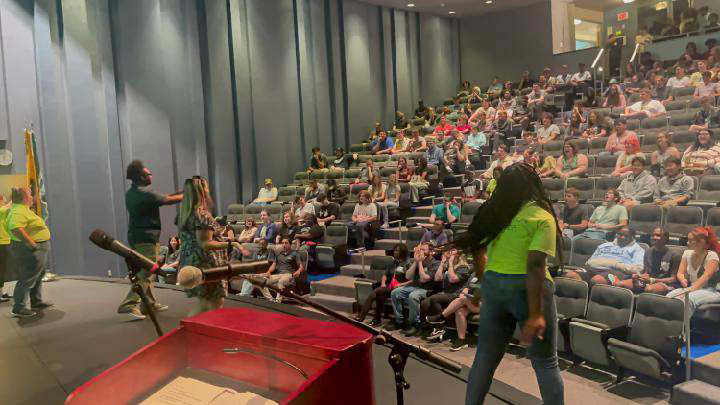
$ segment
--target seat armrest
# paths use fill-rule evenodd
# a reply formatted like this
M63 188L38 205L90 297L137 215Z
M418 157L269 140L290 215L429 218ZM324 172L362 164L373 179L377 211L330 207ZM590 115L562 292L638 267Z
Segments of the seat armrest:
M617 327L606 329L602 331L602 338L605 343L608 339L613 338L621 340L625 340L629 333L630 328L625 325Z

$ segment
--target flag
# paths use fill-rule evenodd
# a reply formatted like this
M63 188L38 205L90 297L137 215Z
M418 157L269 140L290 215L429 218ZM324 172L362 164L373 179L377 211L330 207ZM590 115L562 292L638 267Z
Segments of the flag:
M44 186L42 177L42 173L39 166L35 136L34 132L31 130L26 128L24 133L25 141L27 168L27 185L31 193L34 209L37 215L45 218L43 207L43 202Z

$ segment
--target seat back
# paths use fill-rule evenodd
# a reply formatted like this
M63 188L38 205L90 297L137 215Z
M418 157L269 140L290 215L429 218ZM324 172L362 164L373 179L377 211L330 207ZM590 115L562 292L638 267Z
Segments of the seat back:
M665 229L673 236L685 237L694 228L703 224L703 213L702 208L690 206L675 206L668 209L665 219Z
M720 233L720 207L715 207L709 209L706 215L706 226L712 227L716 234Z
M328 179L333 179L338 180L343 178L344 176L344 170L340 170L336 169L335 170L331 170L327 172L325 178Z
M384 167L379 170L379 173L382 178L387 178L391 175L396 173L397 172L397 168L395 167Z
M346 225L342 224L331 224L325 228L323 240L323 244L326 244L334 246L340 246L347 245L348 241L348 229Z
M425 230L424 228L410 228L406 235L406 239L405 243L409 252L412 252L414 248L418 246L424 234Z
M605 194L609 189L613 188L617 189L620 184L622 179L619 177L601 177L595 179L595 190L593 195L593 199L598 200L604 200Z
M554 278L555 288L554 292L557 310L557 313L567 318L580 317L584 317L587 309L589 291L588 284L584 281L561 277Z
M657 142L657 132L653 132L649 133L645 133L641 141L641 151L645 153L650 153L657 149L656 140Z
M580 195L579 200L585 201L591 199L593 196L595 184L595 178L571 178L567 180L566 189L570 188L574 188L578 190Z
M604 324L611 328L629 325L631 320L633 311L634 295L632 291L625 288L607 285L597 284L591 288L586 319L590 321Z
M694 143L697 137L696 133L685 130L681 131L676 131L672 133L671 138L673 144L677 147L680 152L684 151L689 146Z
M309 174L309 180L314 180L321 181L325 180L326 176L326 171L315 170Z
M691 86L687 86L689 87L678 87L672 88L671 93L672 97L676 99L680 97L689 96L693 95L695 91L695 87Z
M561 155L562 153L563 146L563 142L559 141L550 141L543 145L543 153L547 155L550 155L556 157Z
M570 265L574 266L583 267L589 258L595 251L598 246L607 241L603 240L593 239L585 238L580 238L573 241L572 250Z
M589 149L589 143L587 139L583 138L575 138L577 139L572 139L570 142L574 145L575 145L579 153L587 154Z
M353 169L349 169L344 172L344 178L346 179L353 180L357 178L360 175L361 169L357 168L351 168Z
M243 218L245 206L244 205L238 204L229 204L227 211L227 222L230 223L241 222L245 219Z
M662 117L643 119L641 126L643 130L663 129L667 127L668 121L666 117Z
M637 296L634 317L631 330L627 342L651 349L662 355L671 356L677 354L677 345L670 337L679 337L683 332L684 305L682 300L649 293L642 293Z
M608 138L606 137L603 137L599 138L595 138L590 140L589 149L589 153L592 155L597 155L601 152L604 151L607 143Z
M295 195L295 190L297 190L293 187L282 187L277 190L279 191L278 192L277 201L286 202L291 202L293 199Z
M697 200L720 201L720 175L706 175L701 177L698 191L697 196Z
M355 203L346 203L348 202L341 204L340 211L340 220L345 222L353 220L352 219L352 215L354 211L355 207Z
M633 208L630 213L629 222L630 228L641 234L651 234L654 229L662 225L662 208L654 204L642 204Z
M394 266L395 262L394 258L391 256L373 256L370 265L370 269L374 272L372 273L379 272L384 272L390 269Z
M463 204L460 217L458 221L460 223L467 224L471 223L474 217L482 203L478 202L467 202Z
M308 173L306 171L302 171L300 172L296 172L294 176L294 182L297 183L303 183L308 181L309 177Z
M276 204L272 204L264 207L270 217L271 221L282 221L282 205Z
M544 187L547 194L551 201L564 200L565 179L549 178L543 178L542 183Z
M595 167L595 175L608 175L614 171L618 157L618 155L601 155L597 157Z
M248 218L248 217L252 218L257 221L260 217L260 213L264 210L266 206L258 205L248 205L245 207L244 218Z

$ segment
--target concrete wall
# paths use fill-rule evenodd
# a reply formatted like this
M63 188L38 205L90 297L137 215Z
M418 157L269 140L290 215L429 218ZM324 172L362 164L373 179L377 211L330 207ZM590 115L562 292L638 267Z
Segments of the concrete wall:
M360 141L376 119L389 124L396 109L411 111L420 96L433 105L451 95L459 79L458 22L349 0L65 0L7 0L0 2L0 138L6 140L16 159L10 167L0 169L0 173L25 173L23 128L31 122L36 130L46 180L54 260L60 274L106 275L108 269L119 275L122 262L87 243L87 236L96 227L125 240L127 217L124 205L124 168L133 159L143 159L153 172L156 191L177 191L185 178L199 173L210 178L218 215L232 202L250 202L263 178L272 177L278 185L290 181L294 172L307 166L310 148L319 146L326 151ZM163 208L164 239L176 231L172 224L176 210Z

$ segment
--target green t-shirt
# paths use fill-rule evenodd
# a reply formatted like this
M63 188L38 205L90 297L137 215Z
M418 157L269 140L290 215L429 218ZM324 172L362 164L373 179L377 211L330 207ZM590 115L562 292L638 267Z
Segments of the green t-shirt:
M439 219L447 223L448 221L447 213L444 204L438 204L433 207L433 213L437 219ZM460 207L454 204L450 204L450 211L455 218L459 220L460 214Z
M161 230L160 207L164 199L163 195L156 193L145 187L140 187L133 184L127 192L125 197L127 210L129 214L128 235L128 241L130 245L142 243L158 243Z
M620 221L628 219L627 209L623 206L615 203L611 208L604 205L598 206L593 212L591 216L590 221L594 222L600 225L618 225Z
M554 258L556 254L556 226L553 216L548 212L534 203L527 203L520 210L505 229L488 245L486 270L503 274L527 274L527 259L529 251L537 251L545 253ZM550 274L546 271L547 278L551 279Z

